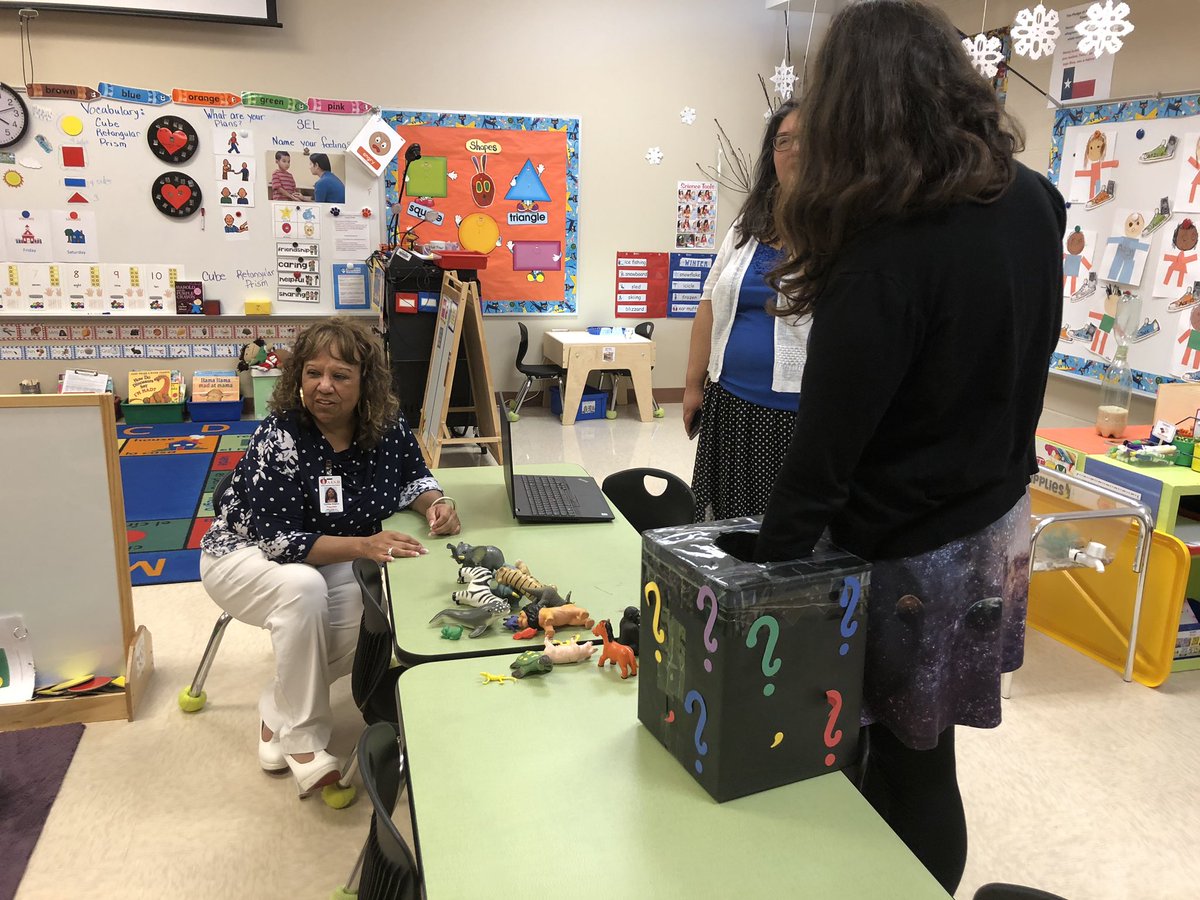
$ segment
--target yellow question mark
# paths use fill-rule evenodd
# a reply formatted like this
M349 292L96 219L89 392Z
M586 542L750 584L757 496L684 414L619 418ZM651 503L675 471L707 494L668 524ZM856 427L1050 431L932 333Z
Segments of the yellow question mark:
M648 604L653 602L654 610L652 625L652 632L655 639L660 645L665 641L665 631L660 627L661 601L660 591L655 581L650 581L645 586L645 596ZM655 656L657 662L662 662L662 654L656 647ZM650 600L653 593L653 601Z

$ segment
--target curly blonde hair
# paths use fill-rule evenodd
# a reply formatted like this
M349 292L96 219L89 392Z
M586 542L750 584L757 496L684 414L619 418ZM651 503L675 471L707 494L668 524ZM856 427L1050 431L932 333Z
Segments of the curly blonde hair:
M302 373L305 365L315 357L325 351L345 362L359 367L361 376L360 395L356 409L355 442L369 448L377 445L384 435L396 426L400 420L399 403L392 389L391 374L384 358L381 339L374 334L361 319L344 316L336 316L327 320L310 325L301 332L292 349L292 356L285 361L269 404L270 411L277 414L295 411L301 423L311 428L313 421L301 399Z

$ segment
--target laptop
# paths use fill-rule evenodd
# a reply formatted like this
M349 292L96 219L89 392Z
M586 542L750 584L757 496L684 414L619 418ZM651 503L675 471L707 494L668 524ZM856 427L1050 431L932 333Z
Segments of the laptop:
M503 463L506 487L514 518L521 522L544 523L588 523L613 521L614 516L604 495L595 480L589 476L514 475L511 427L504 404L500 401L499 408Z

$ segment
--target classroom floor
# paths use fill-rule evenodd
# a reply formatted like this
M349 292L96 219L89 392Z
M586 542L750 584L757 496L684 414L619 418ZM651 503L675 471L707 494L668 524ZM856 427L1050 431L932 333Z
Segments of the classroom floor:
M271 652L266 633L232 622L206 686L209 704L198 716L180 713L175 696L190 680L218 611L198 583L134 588L135 619L153 634L156 671L136 722L89 724L17 895L19 900L150 897L191 898L327 898L348 876L368 828L370 811L364 796L345 811L330 810L317 798L299 802L291 777L273 778L259 771L255 754L257 696L271 674ZM1176 674L1157 691L1123 682L1118 674L1037 633L1030 634L1024 668L1017 675L1002 727L992 730L959 729L959 771L972 845L959 899L967 900L981 883L996 880L1034 885L1074 900L1182 899L1197 895L1192 864L1197 783L1192 756L1200 742L1200 672ZM695 446L682 435L679 404L666 404L666 418L642 425L633 414L564 428L542 408L530 405L514 428L516 462L580 462L599 480L616 469L650 464L689 478ZM338 715L333 752L346 754L361 729L345 679L334 687ZM480 464L478 453L456 449L455 463ZM587 881L575 880L569 893L578 897Z

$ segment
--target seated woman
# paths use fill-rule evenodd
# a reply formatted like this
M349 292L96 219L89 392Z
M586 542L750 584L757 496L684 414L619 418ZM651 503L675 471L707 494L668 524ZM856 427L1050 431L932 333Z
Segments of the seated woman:
M461 529L452 498L445 497L424 462L414 437L401 418L379 339L359 320L338 317L311 325L301 333L276 385L268 416L255 432L222 500L222 507L202 541L201 576L205 589L218 605L238 620L270 630L275 655L276 675L260 698L259 765L268 772L292 771L302 798L340 778L340 762L326 751L332 732L329 686L350 671L362 612L362 595L351 571L351 561L365 557L383 563L426 553L416 537L381 529L384 518L408 507L426 516L431 535L452 535Z

